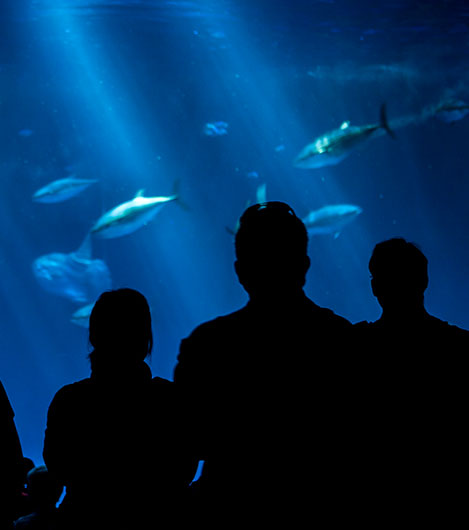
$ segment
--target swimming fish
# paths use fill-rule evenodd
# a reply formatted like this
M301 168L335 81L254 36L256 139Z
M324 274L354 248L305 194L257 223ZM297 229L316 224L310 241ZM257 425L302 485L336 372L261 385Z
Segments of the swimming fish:
M79 326L87 328L89 327L89 320L92 310L94 306L94 302L81 307L74 312L71 317L71 322Z
M204 134L208 136L222 136L228 134L228 130L229 123L221 121L216 121L218 122L206 123L204 127Z
M263 183L258 186L256 190L256 203L261 204L268 202L267 201L266 188L266 183Z
M69 253L52 253L41 256L34 260L32 267L33 273L39 284L46 291L69 299L75 302L84 303L94 300L104 291L111 287L111 274L105 262L91 257L91 239L88 233L82 244L76 251Z
M140 190L132 200L122 203L101 216L91 229L91 233L102 238L117 238L131 233L146 225L161 209L165 204L179 199L177 192L170 196L148 197L143 196L144 190Z
M380 123L361 126L351 126L350 122L346 121L337 129L319 137L305 147L299 154L294 161L294 166L300 168L318 168L330 165L334 165L340 162L374 133L382 128L393 138L396 137L388 124L385 105L383 104L380 111Z
M353 220L362 213L362 209L358 206L346 204L338 204L325 206L317 210L310 212L303 220L309 234L313 235L322 234L334 234L335 239L338 237L342 228Z
M48 203L55 203L64 201L75 196L92 184L97 182L97 180L91 179L79 179L72 176L62 179L56 180L37 190L33 195L33 200L37 202Z
M450 123L457 121L465 117L469 112L469 104L457 99L449 99L439 103L434 110L434 115L438 118L445 122Z

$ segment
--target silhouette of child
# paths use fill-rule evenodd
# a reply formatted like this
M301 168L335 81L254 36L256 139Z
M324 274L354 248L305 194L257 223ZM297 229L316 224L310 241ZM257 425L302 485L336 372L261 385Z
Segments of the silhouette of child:
M63 488L50 474L47 470L46 466L42 465L34 468L27 473L27 488L30 505L31 513L16 520L14 527L17 530L54 530L57 526L56 514L57 510L56 506L60 498Z

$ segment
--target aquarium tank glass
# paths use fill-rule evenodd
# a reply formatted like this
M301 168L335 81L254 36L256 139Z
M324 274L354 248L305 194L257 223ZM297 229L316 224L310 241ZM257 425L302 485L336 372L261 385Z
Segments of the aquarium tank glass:
M1 280L0 377L11 400L24 454L40 464L47 408L59 387L89 376L87 324L90 309L99 293L109 288L132 287L146 295L152 310L155 344L150 363L153 374L172 379L180 341L202 322L243 306L248 298L235 276L233 236L240 216L247 205L268 200L287 202L308 226L311 263L304 291L317 303L354 322L377 320L381 311L371 291L368 263L374 244L397 235L416 243L428 258L430 280L425 299L428 312L460 327L468 328L469 126L469 3L461 1L353 0L13 0L0 3L0 274Z

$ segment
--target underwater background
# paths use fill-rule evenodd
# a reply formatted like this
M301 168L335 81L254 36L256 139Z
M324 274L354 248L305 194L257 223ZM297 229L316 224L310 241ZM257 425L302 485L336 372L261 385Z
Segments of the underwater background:
M429 260L428 312L468 329L469 125L469 4L455 1L418 2L401 0L218 0L168 1L21 0L0 3L0 295L0 377L8 393L25 455L40 463L47 408L58 388L89 375L86 309L81 323L71 317L106 288L130 287L140 290L151 304L155 345L150 363L153 374L171 379L180 341L199 323L241 307L247 299L234 274L233 232L244 208L261 197L288 202L301 218L328 205L353 205L355 214L345 222L330 220L322 230L311 230L309 252L312 262L304 291L316 302L353 321L378 319L381 311L371 292L367 264L375 243L396 235L418 244ZM348 126L378 124L383 103L394 140L382 128L341 158L304 168L294 163L301 150L316 138L336 136ZM105 238L90 232L104 213L137 197L171 198L152 219L128 233ZM56 180L46 199L37 192Z

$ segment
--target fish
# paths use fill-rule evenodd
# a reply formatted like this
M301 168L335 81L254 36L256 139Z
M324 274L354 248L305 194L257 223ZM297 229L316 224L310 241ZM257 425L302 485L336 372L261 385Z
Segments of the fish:
M94 306L94 302L78 308L72 315L70 321L75 324L82 327L89 328L89 320L92 310Z
M228 134L228 130L229 123L222 121L216 121L218 122L206 123L204 127L204 134L208 136L222 136Z
M56 203L64 201L76 196L91 185L98 181L94 179L81 179L72 176L56 180L37 190L33 195L33 199L35 202L48 203Z
M469 105L463 101L455 99L449 99L439 103L435 108L433 112L436 117L441 120L447 123L452 123L461 119L465 117L469 112Z
M134 232L145 225L152 220L165 204L179 199L179 195L176 190L174 194L169 196L149 197L143 197L144 190L139 190L133 199L123 203L108 211L99 218L91 229L91 233L98 237L107 239L120 237Z
M363 211L361 207L349 204L326 205L316 210L312 211L302 219L309 234L313 235L328 234L334 234L334 238L338 237L343 227L355 219Z
M96 299L102 292L111 288L111 275L107 264L101 259L91 258L91 237L88 233L83 242L78 249L70 253L63 253L55 252L38 257L33 262L32 267L33 273L40 286L46 291L78 303L88 303Z
M293 165L298 168L320 168L326 166L338 164L360 145L377 131L383 128L393 139L396 136L389 126L387 119L385 103L380 108L380 118L379 123L360 126L351 126L349 121L344 122L340 127L319 137L303 148L294 161Z
M261 204L263 204L267 202L266 188L266 183L263 183L258 186L256 190L256 203Z

